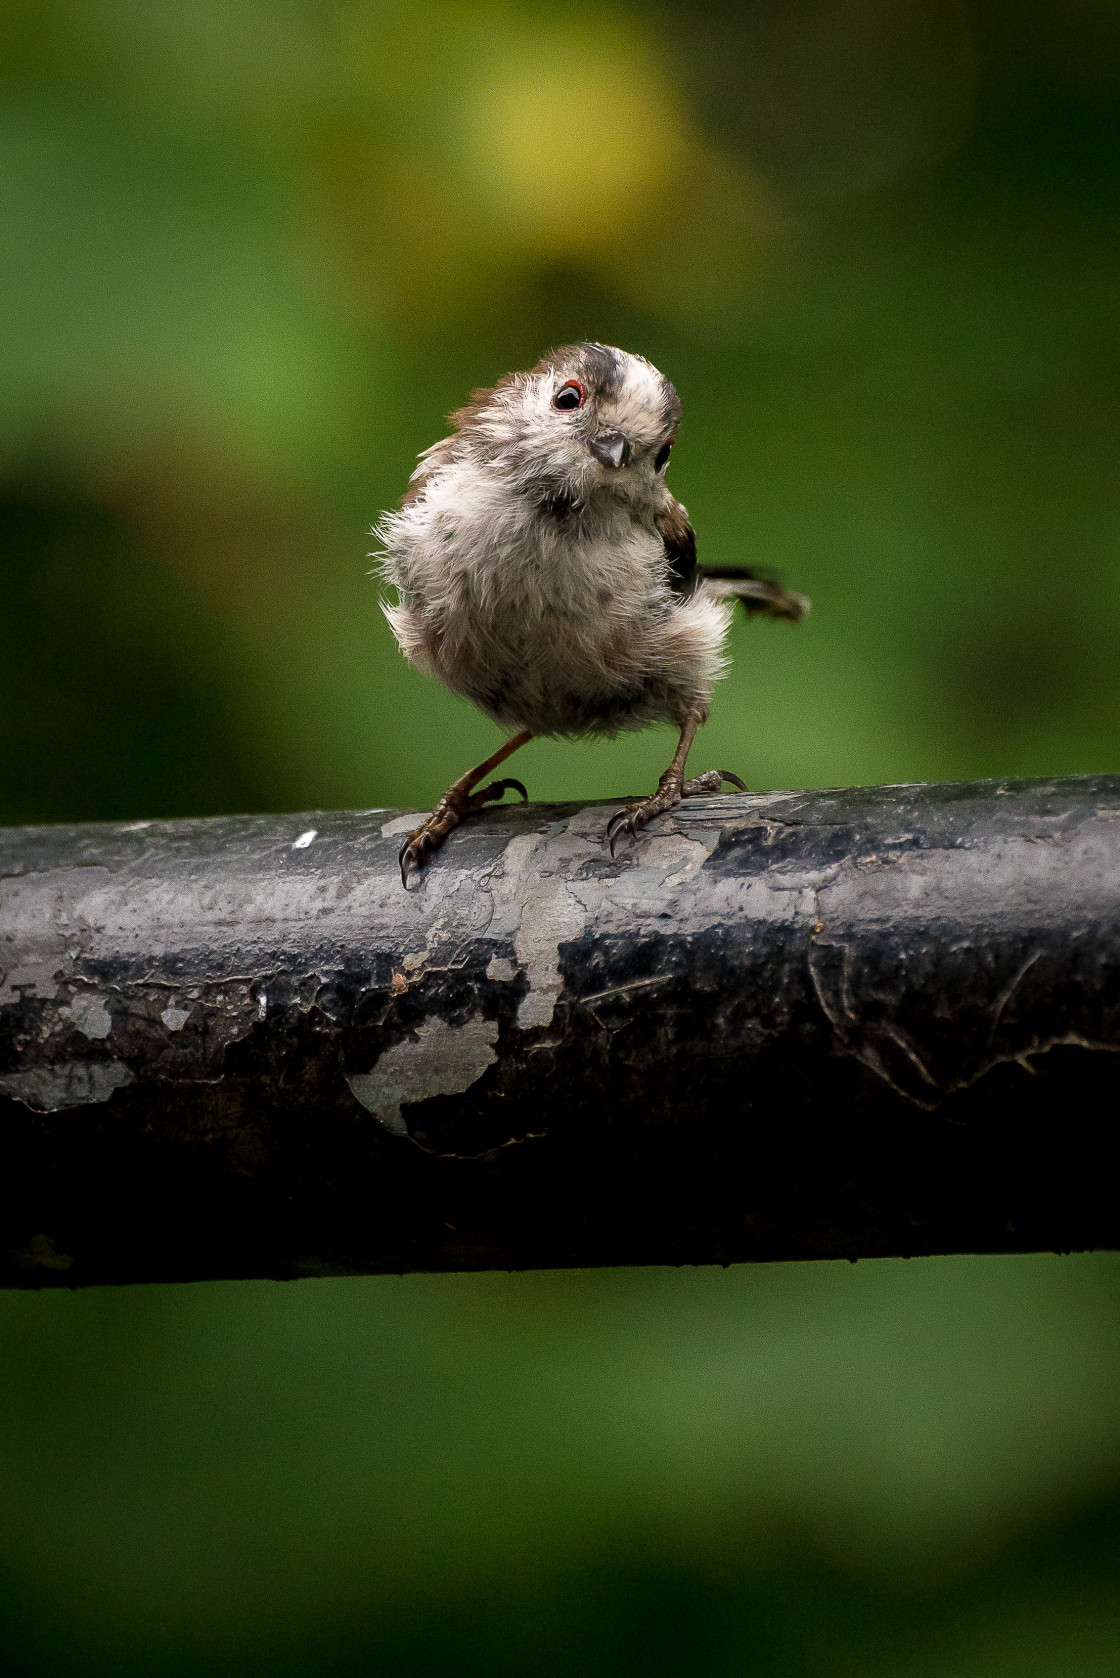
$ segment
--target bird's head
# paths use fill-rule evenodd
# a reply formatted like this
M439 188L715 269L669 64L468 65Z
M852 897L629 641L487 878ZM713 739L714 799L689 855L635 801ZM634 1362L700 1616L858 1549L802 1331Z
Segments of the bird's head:
M545 507L562 514L602 498L618 498L634 504L659 504L665 499L664 476L680 415L680 402L674 386L645 358L597 343L580 343L555 350L528 373L511 374L491 390L477 392L468 405L453 417L461 435L481 457L511 477L518 487Z

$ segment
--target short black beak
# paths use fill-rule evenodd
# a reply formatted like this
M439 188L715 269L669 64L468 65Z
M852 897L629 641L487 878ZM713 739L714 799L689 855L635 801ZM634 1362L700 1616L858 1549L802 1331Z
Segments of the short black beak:
M631 453L629 442L619 431L605 430L597 434L590 442L590 450L597 460L605 466L616 468L629 464Z

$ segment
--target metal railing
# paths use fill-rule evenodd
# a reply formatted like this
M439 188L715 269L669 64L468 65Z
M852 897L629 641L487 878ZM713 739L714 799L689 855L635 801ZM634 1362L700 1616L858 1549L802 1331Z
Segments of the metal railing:
M1120 1245L1120 1209L1112 1159L1120 1105L1120 776L717 797L691 800L611 861L603 840L611 805L501 807L472 818L405 892L395 859L408 818L389 811L0 830L0 1281L33 1286L222 1277L812 1258Z

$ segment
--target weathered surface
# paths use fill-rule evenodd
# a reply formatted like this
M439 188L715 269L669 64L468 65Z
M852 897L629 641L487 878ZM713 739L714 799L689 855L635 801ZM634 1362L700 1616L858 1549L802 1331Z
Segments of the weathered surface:
M399 837L416 818L379 812L0 831L0 1277L18 1285L346 1272L671 1262L1120 1245L1113 1139L1120 1095L1120 777L696 799L611 861L602 840L612 805L496 808L470 821L405 893L396 868Z

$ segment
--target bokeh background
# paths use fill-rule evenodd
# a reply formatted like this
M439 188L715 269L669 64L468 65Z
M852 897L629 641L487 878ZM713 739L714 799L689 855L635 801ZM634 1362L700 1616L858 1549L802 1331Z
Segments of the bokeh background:
M734 766L755 788L1116 769L1120 719L1120 6L1101 0L672 0L648 5L473 0L1 0L0 52L0 822L423 804L497 742L489 723L403 666L368 578L369 526L469 389L576 337L642 350L678 383L686 414L670 474L711 561L758 560L815 600L805 627L743 622L696 763ZM226 1285L0 1297L0 1657L11 1674L850 1674L946 1678L1103 1678L1120 1673L1120 1263L1092 1255L739 1269ZM671 741L652 734L604 745L532 744L519 767L536 798L606 796L654 783Z

